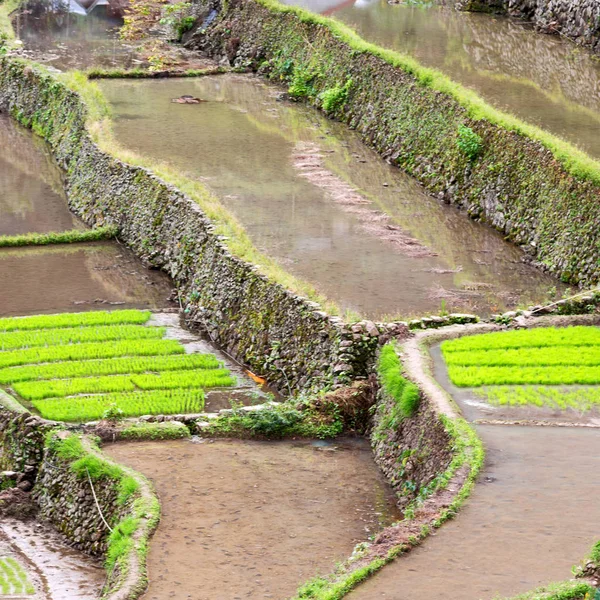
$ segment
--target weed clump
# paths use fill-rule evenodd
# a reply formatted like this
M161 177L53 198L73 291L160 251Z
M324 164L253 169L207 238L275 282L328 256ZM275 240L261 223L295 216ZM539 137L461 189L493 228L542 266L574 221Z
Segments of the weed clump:
M483 141L481 137L469 127L460 124L458 130L457 147L471 160L475 160L480 154L483 148Z
M378 373L384 392L395 401L394 408L386 419L386 427L396 427L404 418L413 416L419 407L420 401L420 392L417 386L405 378L402 374L402 368L394 346L393 344L388 344L382 348L378 365Z

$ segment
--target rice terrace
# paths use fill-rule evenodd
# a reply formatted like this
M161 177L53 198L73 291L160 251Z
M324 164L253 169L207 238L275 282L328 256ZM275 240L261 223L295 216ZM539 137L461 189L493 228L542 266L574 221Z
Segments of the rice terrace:
M597 0L100 0L0 0L0 599L25 600L424 600L599 600L600 591L600 4Z

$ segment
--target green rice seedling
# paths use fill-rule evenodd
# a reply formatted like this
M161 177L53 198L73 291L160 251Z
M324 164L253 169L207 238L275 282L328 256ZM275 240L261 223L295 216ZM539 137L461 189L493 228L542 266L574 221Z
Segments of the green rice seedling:
M177 414L202 412L204 405L204 392L200 390L155 390L140 392L116 393L94 396L81 396L70 398L55 398L36 401L32 403L44 418L58 421L81 422L96 420L100 419L108 406L114 405L120 409L125 417L130 417L151 414Z
M79 229L61 232L33 233L11 236L0 236L0 248L8 247L39 246L54 244L65 244L87 242L111 239L115 238L118 232L117 228L113 227L102 227L97 229L87 230L81 230Z
M501 386L497 387L488 387L477 391L478 395L489 401L492 405L501 406L535 406L563 410L571 409L584 413L600 406L600 387L581 387L573 388L538 386Z
M19 382L49 379L62 379L74 377L79 377L157 372L176 370L181 371L189 369L217 369L223 365L213 354L184 354L169 356L130 356L118 358L64 362L22 366L0 369L0 385L8 385Z
M443 342L441 346L445 357L453 352L462 352L478 350L490 350L531 347L574 346L600 346L600 328L596 327L577 326L564 328L545 328L499 332L464 337Z
M4 595L33 595L36 591L27 576L26 572L14 557L4 557L0 559L0 592Z
M595 366L600 365L600 346L557 346L555 347L510 349L488 350L478 350L454 352L448 352L445 356L446 364L454 366L547 366Z
M13 386L15 391L23 398L28 401L70 396L81 394L94 394L110 392L120 392L135 391L135 386L130 375L119 375L115 376L93 377L48 380L18 383Z
M0 351L39 346L54 346L72 343L79 343L103 341L126 340L157 339L164 337L166 327L151 327L135 325L107 325L109 326L84 327L53 329L47 329L39 331L20 331L0 333Z
M61 346L39 347L10 351L0 352L0 368L40 363L51 363L72 360L97 359L130 356L146 356L184 354L185 350L177 340L153 340L137 340L115 341L111 343L91 343L69 344Z
M478 387L486 385L533 385L537 384L546 385L591 385L600 384L600 368L595 366L591 367L562 366L544 367L477 367L449 366L448 371L451 382L460 387Z
M132 379L136 386L143 390L162 389L175 389L229 387L235 385L235 380L227 369L214 369L212 370L190 371L179 371L162 373L157 375L153 374L141 375L134 375Z
M43 315L27 317L0 318L0 331L6 332L10 331L23 330L53 329L67 327L74 327L108 325L145 324L151 317L150 311L128 310L118 310L116 311L99 311L80 313L66 313L54 315Z

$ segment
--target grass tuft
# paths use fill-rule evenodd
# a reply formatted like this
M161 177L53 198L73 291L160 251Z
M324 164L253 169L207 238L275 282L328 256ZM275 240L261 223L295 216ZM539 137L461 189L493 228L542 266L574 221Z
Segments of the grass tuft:
M116 237L118 229L114 227L101 227L90 230L73 230L62 232L36 233L31 233L13 236L0 236L0 248L58 244L67 244L105 240L112 239Z

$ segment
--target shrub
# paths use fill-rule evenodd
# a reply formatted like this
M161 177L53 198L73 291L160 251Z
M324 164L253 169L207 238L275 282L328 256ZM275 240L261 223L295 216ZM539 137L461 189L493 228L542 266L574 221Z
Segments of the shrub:
M458 131L457 146L464 154L472 160L475 160L481 152L483 148L483 141L481 137L470 128L460 124Z
M336 86L322 92L319 96L322 104L322 108L327 112L334 112L340 109L345 103L348 97L349 91L352 85L352 79L349 79L344 86Z

